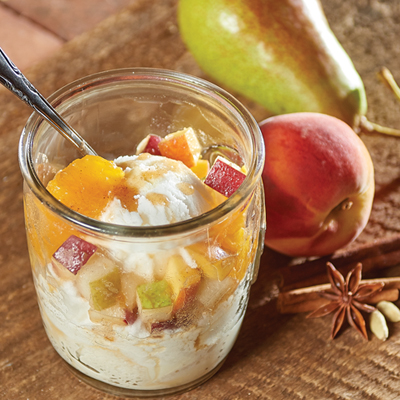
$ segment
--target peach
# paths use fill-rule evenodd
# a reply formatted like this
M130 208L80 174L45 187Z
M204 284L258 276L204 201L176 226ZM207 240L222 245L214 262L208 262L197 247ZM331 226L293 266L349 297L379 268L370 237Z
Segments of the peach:
M182 257L178 255L173 255L168 261L165 275L165 279L169 284L172 289L174 300L173 313L175 313L192 302L198 289L201 279L201 272L196 268L192 268L188 265L186 263Z
M367 224L371 211L374 193L374 174L372 160L364 143L347 124L334 117L316 113L292 113L269 118L259 123L265 141L266 159L263 175L266 199L267 219L266 245L279 252L292 256L320 256L329 254L353 241L361 232Z
M157 135L150 134L144 138L138 145L136 150L136 154L147 153L154 155L161 155L159 148L159 143L160 143L162 139L161 137Z
M199 159L201 150L201 146L193 129L191 128L186 128L169 134L160 141L158 145L159 150L162 156L181 161L188 167L191 168L196 165L196 164Z

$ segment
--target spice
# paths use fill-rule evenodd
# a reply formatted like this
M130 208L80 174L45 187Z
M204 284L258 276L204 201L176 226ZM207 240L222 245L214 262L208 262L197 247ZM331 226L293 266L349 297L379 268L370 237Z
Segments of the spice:
M339 271L344 275L354 268L358 262L362 263L364 272L386 268L395 266L400 264L400 234L394 234L388 237L377 239L367 244L358 246L356 249L343 249L330 256L323 257L301 261L292 260L293 264L287 265L282 264L280 268L274 271L281 290L285 291L312 286L326 282L326 273L323 271L327 261L332 262Z
M353 270L349 272L345 280L342 274L328 261L327 267L330 284L314 286L280 293L278 297L278 308L281 313L298 312L305 312L314 310L308 317L319 317L333 313L334 315L332 326L331 337L335 337L343 324L346 317L351 326L353 326L364 338L368 339L365 321L360 311L362 311L370 313L377 309L370 304L375 304L382 301L395 301L399 298L400 278L387 278L367 280L361 280L362 272L362 266L360 262Z

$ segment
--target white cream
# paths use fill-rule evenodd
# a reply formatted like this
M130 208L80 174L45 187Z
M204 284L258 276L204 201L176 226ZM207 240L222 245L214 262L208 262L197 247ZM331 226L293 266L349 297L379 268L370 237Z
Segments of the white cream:
M121 203L120 199L114 198L105 209L99 219L104 221L122 225L139 226L150 226L165 225L190 219L210 210L224 200L222 196L202 183L200 179L187 167L181 162L163 157L146 154L138 156L124 156L116 159L115 163L124 170L127 186L131 191L130 200L134 201L136 209L128 211Z
M150 336L149 332L143 327L139 319L131 326L114 325L108 326L94 323L88 318L89 304L79 295L71 282L64 282L56 290L42 276L35 283L42 316L47 334L56 351L69 363L78 370L95 379L117 386L129 389L146 390L153 390L184 385L201 377L211 371L227 356L235 341L243 319L248 281L244 280L233 294L214 311L203 313L198 322L192 326L175 330L166 330L154 336Z

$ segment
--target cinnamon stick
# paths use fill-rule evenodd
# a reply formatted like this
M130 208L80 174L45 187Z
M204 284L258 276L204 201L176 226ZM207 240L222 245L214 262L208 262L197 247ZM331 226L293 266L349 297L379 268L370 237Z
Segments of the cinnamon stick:
M359 247L353 250L341 250L332 255L304 261L294 260L295 263L278 269L277 274L277 279L280 283L280 290L283 291L320 284L327 281L325 265L328 261L332 262L339 271L344 275L354 268L359 261L363 264L363 273L377 269L381 269L395 266L400 264L400 234L396 234L389 237L375 240Z
M279 293L277 301L277 306L280 313L290 313L309 312L314 310L323 305L327 304L331 301L320 296L320 293L327 290L331 287L330 284L324 284ZM395 301L399 299L400 278L383 278L379 279L362 280L362 284L370 284L380 282L384 283L385 285L383 289L369 300L368 303L375 304L383 300L390 301Z

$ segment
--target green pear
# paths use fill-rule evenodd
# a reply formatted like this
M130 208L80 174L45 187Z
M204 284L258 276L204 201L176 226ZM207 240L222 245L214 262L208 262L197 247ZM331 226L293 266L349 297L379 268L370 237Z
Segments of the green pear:
M280 114L307 111L329 114L341 119L353 127L357 126L361 116L366 115L367 103L363 83L352 62L331 30L318 0L180 0L178 10L179 29L183 40L201 68L213 79L223 86L260 104L274 114Z

